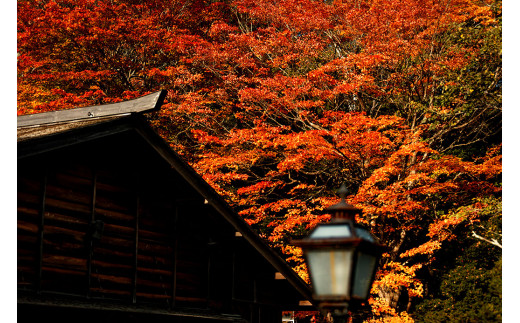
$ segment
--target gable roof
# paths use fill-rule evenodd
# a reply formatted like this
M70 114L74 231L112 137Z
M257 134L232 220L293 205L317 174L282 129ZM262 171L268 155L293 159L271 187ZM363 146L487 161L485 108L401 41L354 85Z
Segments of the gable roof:
M217 211L224 218L278 271L282 274L287 281L307 300L312 301L310 288L279 255L264 242L251 228L195 170L184 161L151 127L141 113L159 110L167 92L163 90L137 99L114 104L65 110L22 116L18 116L18 159L36 155L85 142L125 132L136 132Z

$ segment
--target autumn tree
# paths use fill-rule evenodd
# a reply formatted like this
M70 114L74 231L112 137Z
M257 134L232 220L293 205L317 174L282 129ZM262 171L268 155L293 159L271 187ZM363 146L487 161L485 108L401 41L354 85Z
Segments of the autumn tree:
M500 216L501 150L501 2L489 0L371 0L339 1L286 0L164 1L22 0L18 2L18 114L25 114L128 99L164 88L169 94L161 111L149 119L160 134L221 194L266 241L279 250L303 277L307 277L300 250L288 244L291 238L304 236L315 224L330 219L322 210L336 201L334 191L344 181L350 189L349 201L365 211L359 221L370 227L376 236L391 248L382 261L372 295L373 321L412 320L415 305L449 297L438 290L437 272L448 283L450 271L454 274L467 270L460 261L447 267L443 261L465 258L463 242L499 241L500 227L490 225L491 214ZM418 313L431 306L425 304Z
M460 208L451 224L445 226L444 232L448 233L452 236L450 245L437 255L439 265L434 268L426 268L430 289L422 302L418 304L414 312L415 316L420 322L446 322L460 320L471 322L500 322L502 317L502 283L501 274L502 270L501 251L501 200L493 198L478 199L472 205ZM450 261L446 259L456 259Z

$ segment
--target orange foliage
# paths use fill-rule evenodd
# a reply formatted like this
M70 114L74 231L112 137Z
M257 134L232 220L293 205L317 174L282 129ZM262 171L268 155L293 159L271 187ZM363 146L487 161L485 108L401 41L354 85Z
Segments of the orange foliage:
M455 238L454 229L479 221L481 198L500 193L501 147L492 147L483 157L472 160L445 153L451 148L463 147L485 139L499 111L486 96L469 101L478 89L467 89L468 72L486 65L480 61L487 45L481 38L467 39L465 25L475 25L483 32L500 25L501 4L490 0L357 0L353 1L259 0L194 1L162 0L136 1L18 0L18 115L131 99L164 88L169 93L161 111L149 119L159 132L239 213L274 247L279 248L303 279L308 279L300 250L287 245L291 238L303 237L316 224L330 219L322 210L336 202L334 191L344 181L350 190L349 201L365 211L359 219L390 249L383 259L373 293L374 322L411 321L409 314L397 311L377 292L403 290L413 299L424 294L416 271L433 263L438 252ZM478 74L484 93L495 93L501 69Z

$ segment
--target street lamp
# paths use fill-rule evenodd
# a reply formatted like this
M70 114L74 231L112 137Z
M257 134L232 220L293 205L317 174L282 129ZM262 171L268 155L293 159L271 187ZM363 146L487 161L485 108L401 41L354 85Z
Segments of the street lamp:
M313 289L313 297L321 309L330 311L339 315L346 315L349 308L358 306L367 301L380 256L384 247L378 243L369 231L356 223L355 216L361 214L361 210L345 202L347 191L344 183L338 191L341 198L340 202L325 209L325 213L331 213L331 222L318 224L305 239L293 241L293 244L302 248L308 267Z

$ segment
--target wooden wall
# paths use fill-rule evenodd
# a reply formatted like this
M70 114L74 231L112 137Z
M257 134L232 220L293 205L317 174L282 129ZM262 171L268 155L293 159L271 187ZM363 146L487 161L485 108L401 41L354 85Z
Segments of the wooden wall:
M90 300L114 300L130 304L150 304L169 309L184 308L210 309L219 313L238 313L251 322L280 322L281 306L289 298L297 303L299 296L274 280L275 269L241 237L236 235L234 228L228 223L186 182L138 136L119 135L107 139L96 141L25 159L18 161L18 292L37 295L63 295Z

